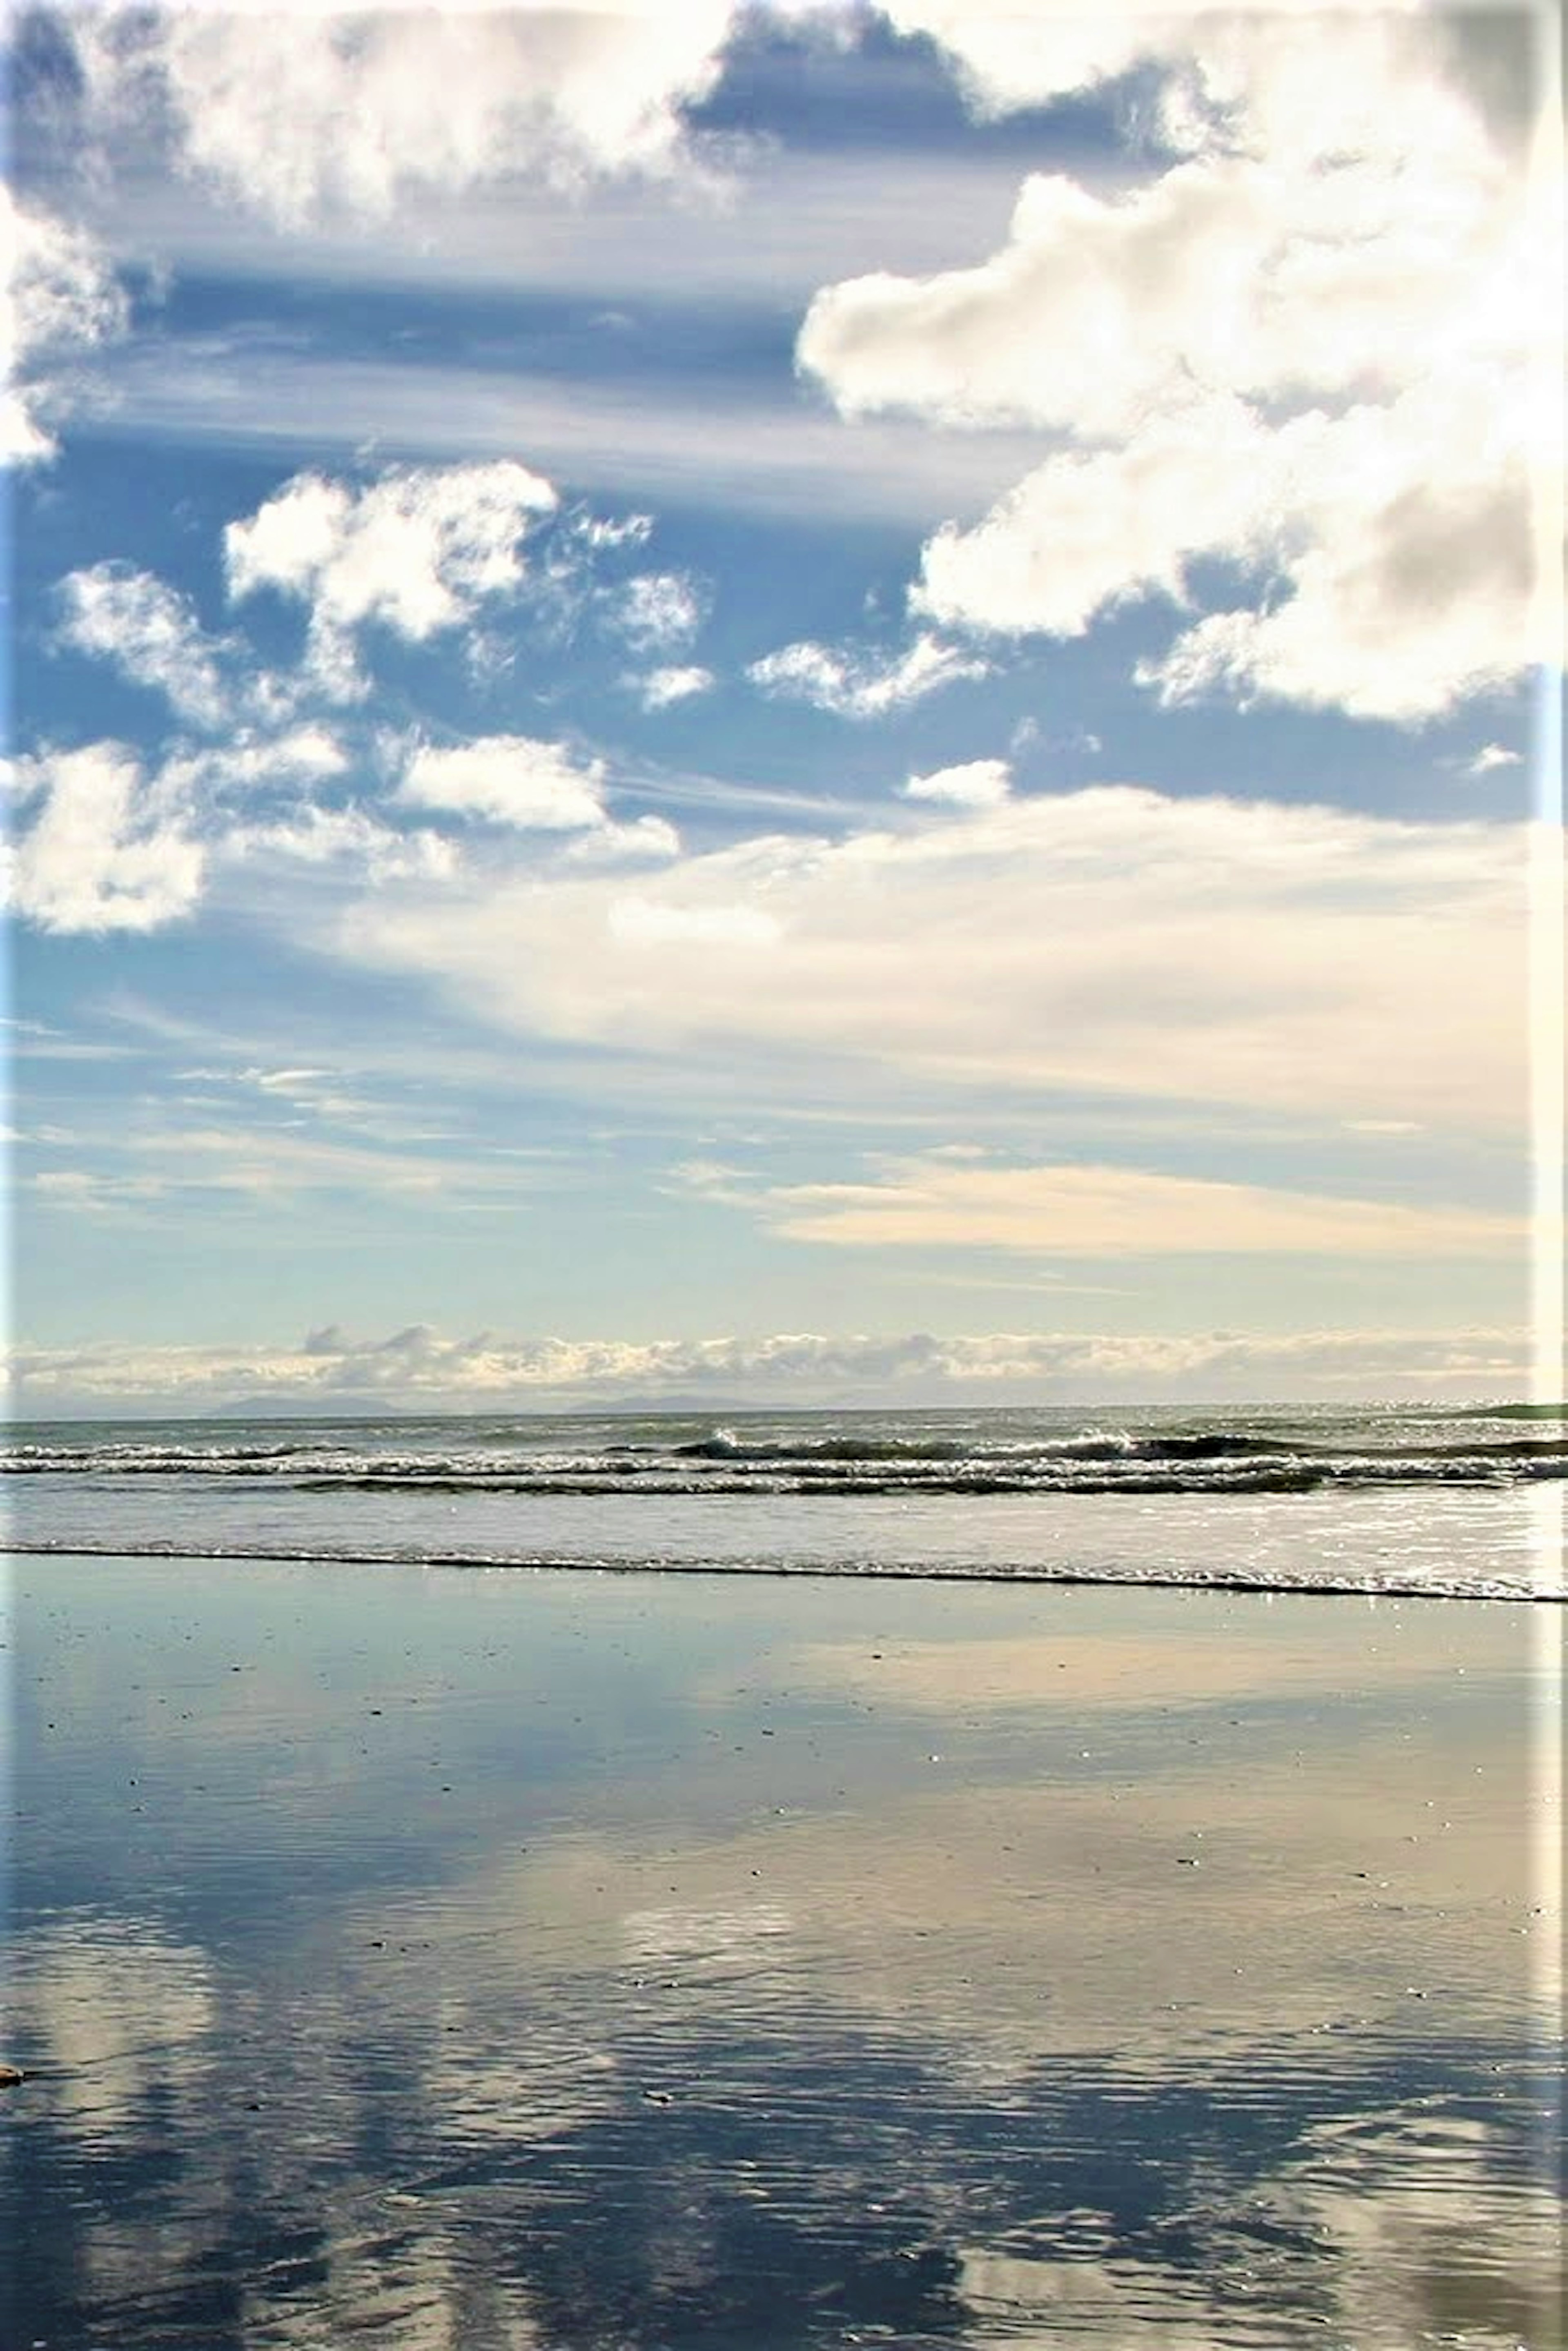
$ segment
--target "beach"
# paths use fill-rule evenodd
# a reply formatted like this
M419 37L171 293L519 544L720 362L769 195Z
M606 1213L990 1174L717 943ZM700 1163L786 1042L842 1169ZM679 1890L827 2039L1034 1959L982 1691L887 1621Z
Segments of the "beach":
M1366 2350L1561 2345L1552 2047L1559 2028L1542 1736L1555 1691L1558 1610L1486 1601L419 1565L18 1556L10 1570L12 1967L0 2134L7 2217L6 2342L59 2351L243 2351L371 2340L406 2351L776 2351L853 2344Z
M15 9L4 46L7 507L5 1432L0 1435L0 2351L1565 2351L1562 1797L1568 1500L1562 692L1562 46L1546 8L1183 0L415 0L43 5Z

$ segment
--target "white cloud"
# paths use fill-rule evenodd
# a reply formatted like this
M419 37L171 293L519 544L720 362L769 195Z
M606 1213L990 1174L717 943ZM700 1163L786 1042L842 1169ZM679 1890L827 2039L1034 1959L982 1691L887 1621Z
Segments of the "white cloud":
M233 730L242 719L285 726L298 705L302 682L259 667L239 638L207 634L187 598L157 575L112 559L68 574L58 587L64 615L58 630L59 642L90 657L110 661L130 680L162 694L176 716L204 731L225 734L234 748ZM304 744L310 730L296 730L290 741Z
M136 12L73 12L65 24L83 75L89 120L100 131L162 122L181 168L280 225L335 214L377 219L415 198L458 191L507 173L528 173L562 187L613 173L664 178L695 170L680 110L712 88L734 11L730 0L687 0L676 10L657 0L559 7L542 0L517 0L516 6L457 10L392 6L363 16L326 5L278 9L170 6Z
M1466 772L1475 778L1523 764L1521 753L1489 742L1468 765Z
M693 638L702 622L704 611L701 594L691 576L679 573L652 573L636 576L617 591L610 591L615 596L614 625L634 648L644 653L676 649Z
M395 795L399 800L425 808L488 819L523 830L571 831L605 823L601 790L605 768L601 760L580 761L565 744L512 736L498 736L444 749L423 744L415 749Z
M601 517L580 509L568 517L565 526L566 533L592 554L626 546L642 546L649 539L654 525L650 515L635 513L618 517Z
M1182 55L1192 35L1192 19L1200 12L1193 0L1112 0L1091 14L1061 0L1028 0L1004 8L986 5L983 0L883 0L880 12L904 36L925 35L937 44L956 68L971 106L984 118L1029 108L1118 78L1145 59L1172 61ZM1265 16L1299 7L1317 9L1322 0L1258 0L1253 13Z
M63 378L73 354L120 335L127 323L128 306L105 252L89 234L42 211L18 204L8 187L0 182L0 465L32 463L52 455L57 445L46 419L68 393Z
M663 902L635 895L613 899L603 919L610 940L619 946L660 948L694 946L699 950L769 948L779 937L778 920L763 910L745 904L696 904ZM702 953L697 959L711 971L712 958Z
M195 908L211 876L235 865L280 860L298 867L340 868L351 864L356 880L438 879L454 873L458 860L453 844L430 830L398 831L357 807L320 807L308 798L308 786L344 775L350 760L335 733L308 722L273 737L242 732L225 743L178 751L149 773L132 750L113 742L0 761L0 783L33 818L9 852L10 900L16 914L42 928L74 933L154 928ZM259 794L267 811L258 819L243 813Z
M521 543L537 518L556 507L556 494L549 483L517 462L392 470L363 490L311 473L297 475L251 517L227 525L224 538L229 595L238 601L264 586L305 601L310 610L306 664L320 689L339 698L355 698L366 690L356 662L355 631L374 621L409 642L422 642L470 618L484 599L516 588L523 579Z
M680 855L681 844L679 831L665 819L649 814L627 822L608 821L593 830L577 833L565 847L561 857L565 864L603 866L662 862Z
M1187 1335L1029 1332L950 1335L794 1332L688 1338L570 1340L490 1332L454 1337L417 1324L380 1339L357 1339L329 1324L294 1346L152 1347L103 1342L75 1349L16 1345L10 1355L14 1394L22 1410L226 1404L243 1395L257 1405L369 1393L409 1407L459 1401L475 1407L706 1392L718 1406L744 1398L786 1401L873 1393L1002 1402L1009 1395L1052 1395L1077 1402L1225 1395L1487 1395L1516 1389L1529 1364L1524 1334L1506 1329L1449 1332L1336 1330L1275 1334L1213 1332Z
M235 1201L272 1204L315 1193L348 1193L360 1199L382 1196L420 1198L438 1193L449 1200L471 1190L470 1171L433 1156L391 1150L380 1143L364 1144L311 1138L275 1120L263 1124L172 1129L137 1138L138 1163L129 1168L50 1170L34 1176L31 1186L43 1207L58 1207L69 1214L116 1215L198 1194L225 1196Z
M916 637L905 655L879 664L874 656L850 654L808 640L784 647L749 665L747 674L766 694L801 700L836 716L860 720L880 717L909 706L952 682L982 678L991 673L989 661L924 632Z
M1322 0L1254 0L1244 12L1212 6L1207 0L1112 0L1090 16L1071 0L1019 0L1000 8L980 0L882 0L880 12L904 35L926 34L951 57L977 113L999 116L1114 80L1142 62L1181 68L1183 87L1164 92L1166 134L1202 126L1207 110L1249 93L1255 105L1270 65L1316 64L1324 112L1335 126L1374 117L1379 94L1344 82L1338 52L1324 53ZM1428 0L1391 0L1368 27L1377 48L1386 53L1408 37L1399 18L1419 16ZM1318 124L1290 120L1288 79L1281 104L1287 133L1310 140L1322 135Z
M164 779L201 781L212 787L246 791L271 782L309 782L341 776L350 764L341 741L330 729L317 723L304 723L269 738L241 733L185 760L171 761L162 771Z
M383 895L353 915L353 951L373 964L426 973L480 1017L529 1035L612 1043L622 1052L664 1056L663 1083L731 1084L738 1072L774 1098L865 1102L893 1087L903 1103L948 1099L951 1088L1249 1106L1275 1114L1415 1119L1454 1130L1517 1127L1524 1113L1526 826L1392 823L1327 809L1175 798L1120 786L936 812L930 822L831 839L768 836L674 861L629 901L611 879L560 871L471 875L459 896Z
M144 777L135 755L120 744L99 743L77 751L45 754L16 764L39 804L29 829L16 841L10 857L9 896L16 912L44 930L67 932L146 931L190 911L201 892L204 851Z
M1450 380L1417 389L1389 407L1355 409L1328 424L1314 417L1277 432L1270 455L1293 474L1272 507L1260 495L1245 538L1268 530L1277 549L1295 537L1301 550L1280 559L1291 592L1279 601L1210 614L1178 635L1163 658L1138 665L1137 676L1170 705L1220 690L1243 702L1259 697L1406 723L1439 717L1470 696L1507 684L1546 651L1535 630L1530 484L1520 449L1500 457L1495 432L1502 409L1486 404L1479 387L1469 410ZM1243 533L1217 552L1242 552Z
M911 774L903 788L904 795L913 799L974 809L998 805L1009 796L1012 773L1007 760L987 758L924 774Z
M1031 473L974 528L945 528L925 546L916 601L939 618L1006 633L1035 630L1067 638L1080 634L1111 604L1155 590L1179 600L1185 593L1185 562L1199 553L1262 554L1267 525L1260 512L1259 467L1272 469L1270 440L1240 402L1195 402L1151 421L1125 445L1058 454Z
M112 662L130 680L162 692L178 715L202 726L216 728L230 716L231 695L220 668L220 656L235 649L208 640L185 598L153 575L120 562L105 562L68 575L59 589L66 613L59 632L62 641L79 652Z
M333 810L308 803L289 816L267 822L231 826L214 845L214 855L226 861L278 861L308 868L347 867L376 886L397 880L447 881L458 872L459 861L454 843L426 827L406 831L387 826L363 810L352 807Z
M964 1165L935 1155L893 1164L875 1182L777 1187L758 1196L765 1217L789 1238L844 1246L993 1249L1051 1258L1166 1258L1174 1254L1277 1254L1431 1258L1520 1252L1525 1234L1521 1221L1501 1217L1353 1199L1102 1165L1005 1166Z
M1528 193L1504 168L1477 116L1455 97L1437 99L1430 74L1391 68L1378 27L1368 30L1378 101L1409 106L1433 150L1424 148L1409 120L1343 121L1342 105L1310 118L1307 149L1255 152L1248 119L1147 180L1104 193L1062 174L1032 174L1021 185L1007 245L984 263L925 278L874 275L823 289L803 323L799 353L848 413L900 407L956 423L1024 423L1090 435L1127 433L1150 402L1163 404L1180 384L1264 401L1407 389L1442 361L1503 358L1528 331L1512 311L1521 296L1542 286L1547 254L1531 245ZM1301 100L1310 61L1259 26L1247 36L1288 93Z
M1061 175L1026 181L1008 244L987 262L930 277L862 277L821 292L801 328L799 355L846 413L902 410L949 425L1032 423L1058 444L977 528L944 529L927 547L915 606L946 625L1072 635L1128 597L1186 598L1195 558L1226 558L1258 575L1245 604L1202 618L1139 674L1171 702L1217 689L1409 722L1436 716L1555 653L1547 590L1535 576L1531 496L1553 511L1560 396L1554 358L1558 191L1519 169L1455 78L1445 30L1383 16L1338 20L1332 45L1310 18L1116 13L1091 26L1065 25L1052 10L956 11L935 1L897 10L900 24L931 30L963 63L977 99L995 111L1094 81L1145 57L1166 68L1164 132L1183 152L1150 179L1107 196Z
M661 667L627 679L625 683L638 692L644 711L659 711L711 691L716 682L712 672L699 665Z

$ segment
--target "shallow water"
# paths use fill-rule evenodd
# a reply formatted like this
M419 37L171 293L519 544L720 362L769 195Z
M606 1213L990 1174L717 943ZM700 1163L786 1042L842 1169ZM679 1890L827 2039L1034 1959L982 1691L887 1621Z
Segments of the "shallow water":
M794 2351L849 2345L1375 2351L1562 2345L1550 2039L1558 2011L1541 1731L1556 1674L1542 1613L1483 1603L1308 1600L1165 1592L26 1558L13 1567L13 1966L5 2057L29 2070L2 2105L10 2342L68 2351L337 2349L361 2334L402 2351Z

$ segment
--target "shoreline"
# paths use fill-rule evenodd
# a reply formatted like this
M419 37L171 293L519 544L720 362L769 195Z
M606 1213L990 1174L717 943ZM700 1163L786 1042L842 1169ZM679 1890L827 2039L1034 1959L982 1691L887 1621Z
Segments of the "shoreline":
M1226 1594L1313 1598L1407 1599L1555 1606L1568 1605L1568 1590L1539 1590L1511 1585L1483 1591L1426 1578L1311 1576L1298 1581L1228 1569L1139 1570L1118 1575L1113 1570L949 1562L841 1563L698 1557L643 1560L629 1556L503 1555L481 1552L421 1550L417 1554L389 1550L193 1546L184 1540L128 1547L64 1537L51 1541L4 1540L0 1556L189 1560L197 1564L311 1565L626 1576L751 1578L831 1583L915 1583L979 1584L999 1587L1213 1592Z

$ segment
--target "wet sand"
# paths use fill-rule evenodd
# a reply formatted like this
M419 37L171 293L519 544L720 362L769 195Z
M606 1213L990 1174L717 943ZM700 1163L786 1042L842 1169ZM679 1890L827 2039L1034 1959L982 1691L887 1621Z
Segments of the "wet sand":
M27 1558L11 1569L11 1962L0 2141L7 2242L3 2340L60 2351L336 2349L360 2335L400 2351L791 2351L857 2343L1275 2351L1562 2345L1552 2043L1559 2028L1543 1729L1556 1668L1553 1612L1489 1603L1258 1598L1197 1593Z

